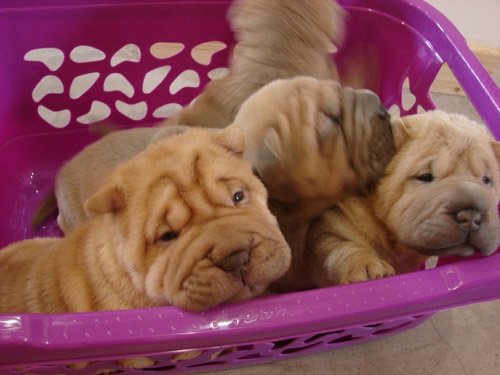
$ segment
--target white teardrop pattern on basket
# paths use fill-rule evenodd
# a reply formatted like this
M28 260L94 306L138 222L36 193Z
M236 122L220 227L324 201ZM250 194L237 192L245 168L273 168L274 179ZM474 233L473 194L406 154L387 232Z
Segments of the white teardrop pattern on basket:
M177 103L170 103L157 108L153 113L153 117L161 119L168 118L172 117L173 116L179 111L183 108L182 107L181 105Z
M173 95L177 93L181 90L188 87L195 88L199 87L200 83L200 79L198 73L193 70L187 70L178 75L172 83L170 87L169 92Z
M140 49L137 45L133 44L127 44L115 53L111 58L110 65L114 67L125 61L134 62L140 62L141 58L141 53Z
M90 109L88 113L77 118L77 122L84 124L89 124L101 121L109 117L111 113L110 107L106 104L100 101L93 101Z
M135 91L132 85L122 74L118 73L112 73L106 77L104 84L104 91L109 92L117 91L122 93L126 95L127 97L132 98Z
M174 43L160 42L152 45L150 49L151 55L158 59L166 59L174 56L178 54L184 50L185 46L181 43Z
M70 52L70 56L71 60L77 63L84 63L101 61L105 59L106 57L105 53L98 49L90 46L77 46Z
M77 99L84 95L96 82L100 75L98 72L94 72L75 77L71 83L69 95L71 99Z
M33 100L37 103L41 101L46 95L51 94L60 94L64 92L64 87L62 82L57 76L53 75L48 75L43 77L40 81L35 87L32 93Z
M147 105L144 101L133 104L129 104L119 100L117 100L115 105L118 111L127 117L135 121L141 120L146 117L147 111Z
M148 94L155 90L164 80L170 71L172 67L168 65L156 68L146 73L143 82L143 88L142 86L143 93Z
M56 128L63 128L69 124L71 118L71 114L69 110L53 111L42 105L38 105L38 112L39 116L52 126Z
M212 80L220 79L225 77L229 75L230 74L230 70L227 68L217 68L212 70L208 73L208 77Z
M403 88L402 107L404 110L409 111L415 104L417 100L416 96L411 92L411 85L409 77L408 77L404 80L403 84Z
M27 52L24 57L24 61L37 61L43 63L50 71L55 71L61 67L64 61L64 53L60 49L56 48L39 48Z
M206 42L198 45L194 47L191 51L191 56L193 60L202 65L208 66L210 63L214 54L224 49L228 46L226 44L218 41L212 41L210 42Z
M172 97L185 88L199 88L201 83L198 69L189 67L178 75L172 77L172 64L165 65L158 61L170 58L183 53L181 60L191 59L194 63L205 66L213 64L213 55L227 48L225 43L217 41L208 41L187 49L185 44L172 42L158 42L150 45L147 63L152 56L154 61L159 62L160 66L152 66L144 75L141 87L135 87L131 82L137 83L137 80L129 81L121 67L116 67L125 62L142 63L142 50L138 45L131 43L126 44L112 52L99 49L90 45L78 45L67 51L67 56L60 48L35 48L25 53L24 58L25 62L36 62L41 63L52 72L62 72L44 75L32 90L32 100L39 105L37 111L41 118L55 128L63 128L71 122L72 116L71 110L73 104L69 103L66 110L56 110L47 107L46 96L66 94L69 98L61 98L60 103L64 103L64 99L80 100L82 97L96 95L98 100L92 100L88 113L75 118L78 123L87 124L107 119L115 110L133 121L139 121L145 118L148 113L148 100L138 99L132 104L116 99L116 95L105 95L111 92L119 92L131 100L142 88L142 94L148 95L159 89L160 85L166 84ZM151 115L155 118L167 118L172 116L183 107L173 101L157 106ZM229 70L223 66L208 71L207 76L210 80L220 79L228 75ZM73 67L69 64L83 64L75 71L79 73L72 77L67 75ZM101 87L103 91L99 93L97 84L105 71L107 75ZM118 69L123 72L108 72L110 67ZM89 66L87 72L85 66ZM32 70L37 74L38 70Z

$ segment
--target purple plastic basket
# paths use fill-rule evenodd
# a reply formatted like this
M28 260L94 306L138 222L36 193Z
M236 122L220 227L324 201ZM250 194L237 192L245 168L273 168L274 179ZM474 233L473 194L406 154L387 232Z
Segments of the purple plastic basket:
M189 103L209 80L225 66L234 41L225 17L230 0L151 0L144 2L133 0L53 0L41 2L33 0L4 0L0 6L0 51L2 57L0 75L0 197L2 204L0 234L0 246L37 235L59 235L54 221L34 233L30 227L31 215L51 184L58 167L68 158L94 139L88 132L89 119L105 115L115 123L125 126L147 126L158 122L174 108ZM438 310L500 297L500 253L489 257L445 264L433 269L369 282L255 299L247 302L223 306L201 313L189 313L173 307L120 311L47 315L28 314L0 315L0 370L2 374L90 374L103 369L115 369L131 374L171 373L205 371L254 364L327 350L368 341L417 326ZM340 0L350 14L346 44L335 55L341 74L360 51L369 50L377 70L368 83L388 107L396 105L403 114L434 108L429 89L443 63L447 63L481 117L496 137L500 139L500 90L468 48L464 39L446 18L422 0ZM146 370L123 369L115 359L145 355L156 360L157 364ZM212 41L223 49L214 53L210 61L193 58L192 51ZM410 108L402 108L403 82L407 80L417 102ZM168 57L162 55L162 43L178 43L178 54ZM175 355L199 349L200 356L180 361ZM90 361L91 365L82 370L67 368L68 363ZM187 71L189 85L178 86L175 78Z

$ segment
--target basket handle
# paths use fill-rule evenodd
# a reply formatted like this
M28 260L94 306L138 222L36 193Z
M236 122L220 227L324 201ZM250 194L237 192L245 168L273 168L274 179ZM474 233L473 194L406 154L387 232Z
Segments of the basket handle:
M447 63L459 83L473 105L485 123L490 129L496 139L500 139L500 89L472 51L470 50L464 37L448 18L431 5L422 0L381 0L377 1L367 0L338 0L342 6L359 7L375 10L391 16L410 26L421 34L432 46L443 62Z

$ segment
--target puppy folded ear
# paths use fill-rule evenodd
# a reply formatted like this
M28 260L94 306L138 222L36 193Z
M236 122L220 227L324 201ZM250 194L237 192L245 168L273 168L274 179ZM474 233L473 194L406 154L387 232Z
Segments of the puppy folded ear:
M125 207L125 194L121 186L115 183L108 183L103 186L99 191L89 198L84 202L84 209L87 214L103 214L112 212L116 212Z
M411 132L406 121L402 118L398 117L392 117L390 121L393 137L394 146L396 150L399 150L401 146L406 140L410 138Z
M215 137L217 144L225 148L229 151L237 155L242 155L244 151L245 145L243 132L240 127L233 124L229 126L221 132L216 135Z

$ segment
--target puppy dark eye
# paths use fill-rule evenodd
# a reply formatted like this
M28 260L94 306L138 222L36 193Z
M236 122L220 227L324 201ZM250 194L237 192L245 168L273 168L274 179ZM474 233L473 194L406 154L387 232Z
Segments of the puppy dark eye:
M485 176L482 178L482 182L487 185L490 185L491 183L491 181L489 177Z
M161 241L170 241L177 238L178 237L178 233L171 231L167 232L165 232L160 238Z
M416 176L416 179L419 181L428 183L433 181L434 180L434 176L430 173L426 173Z
M234 205L238 205L245 197L244 193L241 191L237 191L239 192L234 193L233 198L233 203Z

